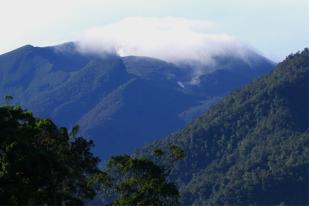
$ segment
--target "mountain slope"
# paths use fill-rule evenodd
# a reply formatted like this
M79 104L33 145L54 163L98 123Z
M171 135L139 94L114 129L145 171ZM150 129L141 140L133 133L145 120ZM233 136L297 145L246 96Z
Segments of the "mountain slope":
M100 102L79 120L79 124L85 133L92 137L101 135L105 137L100 142L96 142L97 149L102 151L102 154L113 154L115 155L120 153L134 151L136 144L143 145L160 137L175 131L182 125L184 121L178 117L179 113L189 107L199 104L198 98L180 92L176 90L151 84L150 82L135 78L126 84L119 87ZM92 119L94 117L97 119Z
M217 105L213 107L196 121L181 131L163 140L154 143L139 151L137 155L144 155L158 147L167 147L171 144L178 144L183 147L186 155L185 160L180 163L173 172L171 178L177 182L181 189L183 205L246 205L250 204L265 205L276 205L282 203L292 205L307 205L309 202L308 198L309 132L309 50L305 49L302 53L289 56L286 60L279 64L270 74L255 81L244 88L230 95Z
M267 72L272 68L273 64L263 57L256 58L256 56L245 59L230 57L221 57L217 67L210 69L218 71L210 73L206 64L206 73L200 74L201 84L192 84L192 78L196 78L195 67L186 65L177 65L149 57L120 57L114 54L95 54L81 53L73 43L68 43L63 45L51 47L41 47L25 46L0 56L0 92L2 96L9 94L14 96L14 101L33 111L35 115L53 118L58 125L70 127L77 123L81 125L81 133L94 139L96 154L105 159L112 154L121 153L129 153L146 142L154 140L173 132L182 127L194 118L198 116L212 104L235 88L242 86L263 73ZM213 88L220 88L220 91ZM212 78L207 78L210 74Z

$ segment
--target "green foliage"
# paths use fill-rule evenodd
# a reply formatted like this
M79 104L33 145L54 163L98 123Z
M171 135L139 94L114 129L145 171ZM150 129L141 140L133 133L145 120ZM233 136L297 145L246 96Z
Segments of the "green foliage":
M181 146L186 154L184 159L172 170L170 178L180 186L183 205L304 205L308 205L308 181L309 149L308 145L309 139L308 117L309 111L309 50L305 48L303 52L291 55L269 74L255 81L251 84L227 97L220 103L212 108L195 122L176 134L164 140L156 142L139 152L139 156L150 153L154 148L167 148L171 145L176 144Z
M160 157L164 154L162 150L160 149L155 149L153 152L154 156L159 157Z
M176 145L172 145L171 147L170 145L171 157L173 161L176 161L180 159L184 158L184 152L180 147Z
M169 173L165 166L159 166L149 159L143 158L137 158L126 155L114 156L108 162L104 172L105 175L104 182L100 184L101 190L110 195L111 205L144 205L163 206L178 205L180 196L177 187L166 179ZM160 159L165 157L166 155L175 156L174 161L181 160L180 153L183 155L183 151L175 145L172 146L174 154L165 153L160 149L153 150L155 157ZM171 163L168 163L169 168L173 166Z
M25 111L20 107L8 106L0 107L0 195L1 205L25 205L29 204L33 205L44 204L54 205L67 204L83 204L84 199L94 197L96 193L95 188L90 182L92 177L101 173L97 166L99 159L93 156L90 149L94 143L81 137L77 137L70 141L68 133L65 128L57 128L51 120L45 119L34 118L30 112Z

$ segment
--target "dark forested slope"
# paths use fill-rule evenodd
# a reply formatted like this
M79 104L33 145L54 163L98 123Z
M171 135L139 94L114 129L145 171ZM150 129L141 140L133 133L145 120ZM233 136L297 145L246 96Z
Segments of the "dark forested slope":
M158 147L166 147L171 144L177 144L182 146L185 152L185 160L179 163L171 176L180 186L182 193L182 203L186 205L241 205L256 204L260 205L273 204L308 205L308 195L309 131L308 127L309 109L309 50L305 48L303 52L288 56L286 60L279 64L270 74L260 78L244 88L231 94L220 103L212 108L196 121L181 131L163 140L154 143L139 151L138 155L147 155L147 151L151 151Z

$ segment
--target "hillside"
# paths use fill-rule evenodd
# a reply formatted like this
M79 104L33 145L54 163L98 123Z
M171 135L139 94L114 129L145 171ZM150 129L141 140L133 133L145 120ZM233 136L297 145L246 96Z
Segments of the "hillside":
M288 56L286 60L279 64L270 74L258 79L242 89L231 94L186 128L160 141L154 143L138 151L137 155L146 155L155 148L167 147L171 144L181 145L185 152L185 160L178 164L176 168L172 173L171 178L177 182L181 190L183 205L275 205L283 203L287 205L305 205L309 203L308 196L309 132L309 50L305 48L303 52Z
M111 53L99 54L81 53L76 47L74 43L68 43L63 45L48 47L36 47L28 45L0 56L0 94L3 96L8 94L14 96L14 102L32 111L38 116L51 118L60 126L71 127L76 124L80 124L82 134L89 136L94 140L96 154L105 159L112 154L128 153L150 141L155 140L179 129L206 110L209 106L234 89L242 86L258 76L269 71L273 65L270 61L263 57L258 55L253 56L245 60L235 56L218 57L217 65L205 68L212 71L201 74L199 84L192 84L191 80L196 77L194 72L196 68L185 65L178 65L148 57L139 57L135 56L123 57Z

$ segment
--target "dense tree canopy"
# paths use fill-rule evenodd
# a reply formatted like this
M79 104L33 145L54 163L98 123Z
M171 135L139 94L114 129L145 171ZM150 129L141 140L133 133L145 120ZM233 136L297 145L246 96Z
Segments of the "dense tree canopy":
M186 154L184 160L179 163L172 172L170 177L178 184L182 199L182 205L275 205L283 203L287 205L308 205L309 183L308 173L309 165L309 84L309 49L290 56L276 67L271 73L253 82L244 88L231 94L220 103L213 107L196 121L181 131L165 139L156 142L143 149L138 153L143 155L150 154L155 147L164 148L171 144L177 144L181 146Z
M0 194L1 204L41 204L58 205L62 203L69 204L82 204L83 200L87 198L93 198L96 192L90 183L90 179L95 175L101 173L97 166L99 159L93 156L90 150L93 142L74 135L69 135L67 129L63 128L57 128L55 124L49 119L44 119L34 118L31 113L24 110L18 106L4 106L0 108Z

